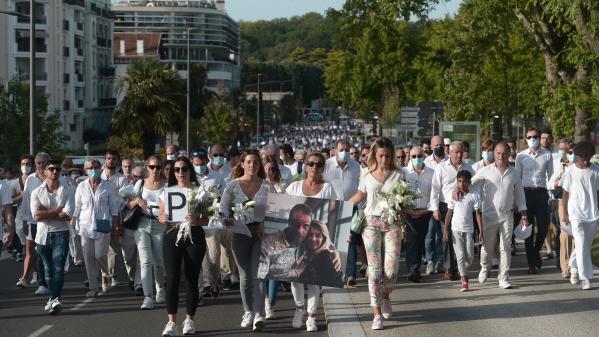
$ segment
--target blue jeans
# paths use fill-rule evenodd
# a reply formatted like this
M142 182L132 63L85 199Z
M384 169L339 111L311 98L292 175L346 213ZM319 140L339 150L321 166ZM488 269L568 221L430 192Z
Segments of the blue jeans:
M425 239L432 214L429 211L427 214L419 218L413 218L409 216L406 217L406 226L405 228L407 236L406 249L406 264L409 273L418 273L420 270L425 243Z
M278 281L269 279L265 281L267 286L268 294L268 300L270 305L273 306L277 303L276 302L278 291Z
M60 297L62 291L64 280L64 267L69 248L69 231L62 231L58 232L52 232L47 234L46 245L37 245L36 250L43 263L45 274L45 279L49 289L51 299L55 299Z
M38 252L37 254L37 248L36 251L36 263L38 275L38 283L39 285L47 288L48 286L46 282L45 276L45 272L43 262L41 257ZM31 232L33 245L35 246L35 239L37 231L37 225L36 223L33 223L29 224L29 231Z
M356 278L356 267L358 255L358 248L362 241L362 235L350 232L350 241L348 245L348 251L347 255L346 264L345 277L351 277Z
M443 263L443 236L442 232L441 223L437 221L431 216L429 219L428 228L425 238L425 257L428 262L432 261L434 265L439 265Z
M525 194L528 220L530 224L537 224L537 231L536 236L534 233L525 240L525 245L527 260L529 267L534 267L539 253L544 243L547 234L549 222L548 196L547 191L539 190L532 191L525 189Z

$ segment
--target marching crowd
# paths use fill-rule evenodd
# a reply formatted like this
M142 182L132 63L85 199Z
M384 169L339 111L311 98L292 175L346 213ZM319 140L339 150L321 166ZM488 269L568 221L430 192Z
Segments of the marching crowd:
M88 160L80 170L67 158L60 162L43 153L21 157L19 175L7 175L0 185L0 201L8 230L3 239L24 266L15 286L26 288L36 285L35 294L48 296L43 310L51 314L60 313L64 275L70 264L86 266L87 298L109 293L117 284L117 258L124 262L130 290L142 297L141 310L153 309L156 303L166 303L168 319L162 336L178 335L177 312L181 276L185 279L186 315L181 325L183 335L195 333L194 314L205 296L217 297L224 288L239 287L243 309L241 327L262 331L266 320L274 317L278 282L257 278L268 193L278 193L350 201L365 214L361 232L351 232L344 275L347 286L355 286L358 272L366 273L373 312L372 330L383 329L383 321L392 315L390 296L397 281L403 234L408 281L420 282L422 268L428 275L442 272L446 280L461 280L460 291L469 290L469 268L473 263L475 242L480 244L479 283L486 282L491 268L499 267L498 287L511 289L510 264L515 251L514 238L524 238L529 275L538 273L544 261L554 257L563 277L585 289L591 289L592 267L590 248L597 231L599 168L590 162L596 151L592 143L575 143L563 138L553 145L550 133L530 129L526 134L527 148L517 153L515 142L483 142L480 162L471 162L469 143L435 137L417 146L396 147L388 138L378 138L369 145L356 146L349 129L326 127L309 129L290 128L259 150L226 149L221 143L182 156L176 145L167 146L165 158L152 154L140 166L112 151L107 151L103 162ZM165 210L165 188L173 186L185 188L216 187L222 195L220 210L225 216L222 229L207 228L207 219L190 214L185 217L190 227L171 221ZM390 224L381 219L380 195L403 179L420 195L413 208L402 212L402 221ZM316 318L320 293L319 285L293 283L289 285L297 307L291 325L317 331ZM315 242L329 241L327 230L316 226L308 214L298 212L290 222L296 236L287 241L288 246L313 234ZM254 219L246 224L237 224L227 204L255 201ZM125 215L138 207L140 215L133 221ZM189 240L181 242L179 235L187 227ZM548 254L540 256L544 244ZM357 269L359 259L363 270Z

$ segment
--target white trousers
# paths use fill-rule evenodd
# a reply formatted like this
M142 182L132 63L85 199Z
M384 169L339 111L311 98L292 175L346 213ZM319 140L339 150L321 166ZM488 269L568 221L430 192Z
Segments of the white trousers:
M583 222L575 220L571 220L573 235L575 244L574 247L574 254L572 254L569 263L570 267L578 269L579 278L582 280L591 280L593 276L593 265L591 259L591 249L592 243L596 235L598 229L598 225L597 221L587 222Z
M306 311L310 314L317 314L318 310L318 305L320 293L320 286L316 285L306 284L307 292L307 302ZM291 282L291 288L293 296L296 306L304 306L305 302L305 295L304 283L299 283Z
M459 272L460 276L467 277L467 272L470 266L472 265L474 252L473 245L473 233L470 233L452 230L453 245Z
M84 236L79 236L82 249L83 260L84 260L90 289L98 289L98 278L100 271L106 275L108 272L108 252L110 243L111 235L110 233L101 233L99 239L91 239Z
M484 242L481 251L480 263L481 265L481 270L490 271L489 263L490 257L494 255L493 253L497 244L497 239L499 236L499 249L500 253L499 257L499 268L498 281L509 281L509 271L511 263L511 244L514 222L513 217L509 217L509 218L496 224L484 225L483 231L484 237Z
M84 261L82 250L82 238L77 234L70 236L69 245L69 251L71 256L76 264L78 264Z

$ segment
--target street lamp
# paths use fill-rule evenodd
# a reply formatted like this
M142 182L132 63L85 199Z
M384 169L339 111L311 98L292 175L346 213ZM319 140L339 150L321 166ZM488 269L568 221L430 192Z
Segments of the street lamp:
M256 75L258 76L257 84L257 106L256 113L256 132L257 130L256 137L256 143L258 147L259 145L259 139L260 123L259 118L260 118L261 94L260 89L261 91L260 84L260 78L264 75L260 73Z
M36 85L35 72L35 0L30 0L30 15L28 15L13 11L0 11L0 13L23 18L29 18L30 22L30 91L29 132L30 139L29 140L29 151L32 156L34 156L36 151L35 145L35 109L36 105L35 96Z
M190 79L191 75L190 62L190 35L192 31L200 29L201 28L193 28L187 27L187 62L186 60L187 68L186 91L186 152L189 157L190 153Z

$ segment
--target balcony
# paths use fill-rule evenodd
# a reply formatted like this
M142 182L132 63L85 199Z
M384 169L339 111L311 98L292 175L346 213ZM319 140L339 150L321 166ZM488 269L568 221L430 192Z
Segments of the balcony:
M81 22L77 22L76 26L78 31L83 31L84 27L84 24Z
M82 48L77 48L77 55L79 56L83 56L84 53Z
M68 100L64 100L63 103L63 110L67 111L70 110L70 101Z
M116 98L102 98L100 99L99 100L99 106L101 107L112 106L116 106Z
M115 72L115 68L111 67L99 67L98 70L98 75L101 76L106 77L110 77L114 76Z
M69 29L69 27L70 25L68 20L63 20L63 30L68 31Z
M83 74L78 73L76 74L77 76L77 82L84 82L84 78Z
M29 44L29 40L28 38L26 39L21 40L23 41L18 42L17 51L20 52L28 52L30 51ZM39 44L39 43L35 45L36 52L43 52L43 53L47 52L47 45L45 44Z
M63 0L64 3L67 4L75 6L83 7L84 9L85 5L85 1L83 0Z

